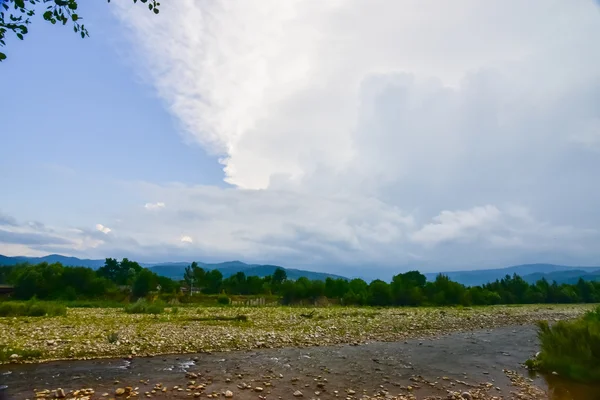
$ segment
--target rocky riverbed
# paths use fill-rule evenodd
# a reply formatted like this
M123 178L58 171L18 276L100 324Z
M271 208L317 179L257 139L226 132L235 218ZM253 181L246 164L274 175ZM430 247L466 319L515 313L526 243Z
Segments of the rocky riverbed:
M288 348L196 354L185 356L176 355L79 361L60 361L38 364L13 364L0 367L0 379L9 386L9 395L14 399L79 398L178 398L289 399L429 399L518 399L593 400L600 399L600 389L579 387L549 386L545 378L526 378L527 371L519 365L538 350L534 326L512 326L424 339L413 339L397 342L369 342L356 345L339 345L305 348Z
M507 306L464 308L346 308L338 307L309 309L285 307L263 307L183 308L157 316L125 314L122 309L69 309L66 317L39 318L39 317L0 318L0 348L6 356L4 362L20 363L52 360L81 359L169 354L180 354L217 351L248 350L262 348L329 346L339 344L357 344L376 341L395 342L407 339L434 337L451 333L532 324L539 319L554 320L576 318L592 307L588 305L534 305L513 307Z

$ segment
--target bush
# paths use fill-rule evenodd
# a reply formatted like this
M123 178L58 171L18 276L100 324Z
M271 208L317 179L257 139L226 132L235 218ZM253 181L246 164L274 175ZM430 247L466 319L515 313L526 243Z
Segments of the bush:
M222 305L229 305L230 303L230 299L224 292L217 297L217 302Z
M112 332L108 334L107 338L109 343L113 344L117 342L119 340L119 336L118 332Z
M551 326L545 320L538 323L538 335L541 345L541 351L538 358L527 363L528 367L550 372L555 372L564 377L583 382L600 382L600 306L595 311L589 312L581 318L573 321L560 321Z
M25 303L19 302L6 302L0 303L0 317L33 316L31 317L54 316L62 316L66 315L66 307L61 304L47 302L29 301Z
M124 311L130 314L154 314L154 315L163 313L165 308L164 303L160 302L160 301L152 303L148 303L145 299L138 299L135 303L125 306Z

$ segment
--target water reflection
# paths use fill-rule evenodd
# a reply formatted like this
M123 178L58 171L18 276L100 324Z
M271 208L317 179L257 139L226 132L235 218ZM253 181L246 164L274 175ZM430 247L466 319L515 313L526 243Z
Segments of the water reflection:
M566 380L558 376L549 375L551 376L544 376L544 379L548 387L548 391L550 400L600 400L600 382L596 385L588 384L583 384Z

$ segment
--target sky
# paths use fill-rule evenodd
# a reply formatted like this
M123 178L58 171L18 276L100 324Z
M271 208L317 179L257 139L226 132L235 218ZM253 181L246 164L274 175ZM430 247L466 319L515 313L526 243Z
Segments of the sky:
M450 3L437 0L289 0L227 0L163 2L158 16L127 0L82 2L79 12L92 37L82 40L68 27L53 26L37 18L23 42L10 38L4 51L9 57L0 67L0 254L38 256L53 253L89 258L124 257L140 261L241 261L274 264L352 275L367 272L372 276L411 269L426 271L487 268L537 262L600 266L600 2L592 0L457 0Z

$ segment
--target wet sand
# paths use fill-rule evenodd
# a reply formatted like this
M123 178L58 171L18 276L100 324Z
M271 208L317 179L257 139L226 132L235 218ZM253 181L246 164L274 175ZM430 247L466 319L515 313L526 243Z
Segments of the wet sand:
M152 390L159 383L170 388L165 394L158 389L153 397L188 397L192 392L172 390L175 385L185 388L191 378L184 375L190 372L199 374L197 381L206 384L203 397L210 393L232 391L235 399L256 399L262 396L269 399L292 398L295 391L300 390L305 398L346 398L349 392L355 399L363 395L413 393L419 398L435 395L445 399L449 390L462 392L484 383L492 385L489 394L511 399L515 390L503 369L527 375L527 370L519 365L538 351L535 327L530 326L517 326L455 334L435 338L413 339L401 342L375 342L356 346L344 345L304 348L261 349L253 351L239 351L135 358L131 361L120 359L107 359L87 361L63 361L24 365L0 365L0 384L8 384L10 399L35 399L34 390L62 388L66 391L87 388L95 389L94 398L101 398L105 392L114 397L115 389L128 386L139 387L140 397ZM600 400L600 388L570 386L563 383L558 378L548 381L538 376L533 383L548 392L546 397L555 400ZM242 384L262 388L261 392L239 388Z

